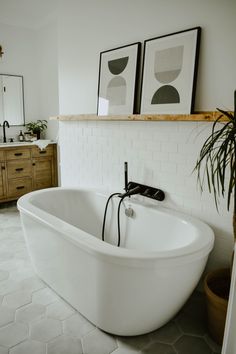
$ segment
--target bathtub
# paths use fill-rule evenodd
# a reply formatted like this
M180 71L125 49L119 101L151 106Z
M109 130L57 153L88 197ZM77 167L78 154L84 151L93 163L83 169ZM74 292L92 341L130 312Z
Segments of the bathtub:
M36 191L23 196L18 200L18 204L28 251L37 274L62 297L90 321L103 330L110 333L127 336L143 334L155 330L171 319L181 308L197 285L214 242L214 234L210 227L198 220L191 217L162 207L160 202L151 202L150 206L136 201L134 196L123 201L121 209L121 246L117 248L117 223L116 216L118 197L113 198L107 214L105 242L101 240L102 221L107 195L90 190L62 188L59 187ZM132 217L126 216L125 209L132 209L133 213Z

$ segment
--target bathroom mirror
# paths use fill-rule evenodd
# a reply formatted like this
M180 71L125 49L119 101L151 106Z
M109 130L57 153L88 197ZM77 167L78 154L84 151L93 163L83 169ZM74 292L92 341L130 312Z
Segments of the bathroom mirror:
M5 119L9 122L10 126L25 125L24 104L23 80L23 76L17 75L0 74L0 122L1 126Z

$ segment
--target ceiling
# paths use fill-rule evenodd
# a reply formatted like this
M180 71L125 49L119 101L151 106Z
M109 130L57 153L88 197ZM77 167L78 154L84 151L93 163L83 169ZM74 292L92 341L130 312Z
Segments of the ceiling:
M58 3L58 0L0 0L0 23L33 29L39 29L43 24L47 23L50 18L55 15Z

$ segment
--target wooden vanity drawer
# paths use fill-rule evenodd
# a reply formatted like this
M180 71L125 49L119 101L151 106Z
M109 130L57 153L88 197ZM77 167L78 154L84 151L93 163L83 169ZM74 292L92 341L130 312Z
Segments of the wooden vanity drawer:
M28 177L24 178L20 178L12 179L8 181L8 196L9 198L18 197L31 191L32 189L32 179Z
M0 151L0 161L4 161L4 151Z
M32 157L38 157L49 156L53 156L53 147L54 146L50 145L45 148L46 149L41 150L37 147L33 147L32 150Z
M6 153L6 159L7 161L11 160L22 159L26 158L30 159L30 149L24 148L18 148L16 149L7 150Z
M24 159L17 161L8 161L7 164L7 172L8 178L25 177L31 176L32 170L32 165L31 160L22 160Z

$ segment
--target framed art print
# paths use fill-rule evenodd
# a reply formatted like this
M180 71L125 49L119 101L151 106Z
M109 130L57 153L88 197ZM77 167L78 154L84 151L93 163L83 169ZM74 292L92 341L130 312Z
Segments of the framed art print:
M201 27L194 28L174 33L151 39L145 41L144 48L144 58L142 80L141 103L141 114L189 114L193 112L197 72Z
M142 44L138 42L136 43L106 51L100 53L99 75L98 86L98 96L97 115L114 115L131 114L135 113L136 107L136 83L139 66L140 48Z

